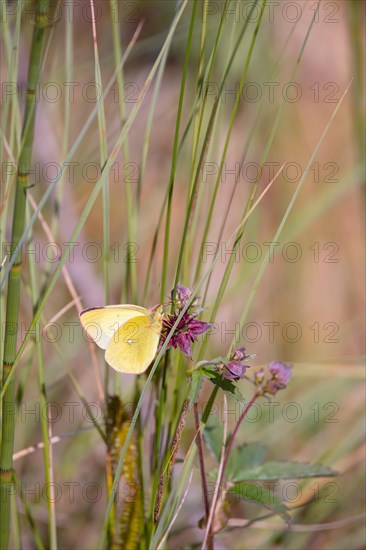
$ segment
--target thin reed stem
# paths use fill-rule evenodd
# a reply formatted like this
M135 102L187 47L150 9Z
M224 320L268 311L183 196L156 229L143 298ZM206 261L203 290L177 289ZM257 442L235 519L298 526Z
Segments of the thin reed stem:
M167 208L165 232L164 243L164 251L161 288L161 302L163 302L165 296L167 276L169 250L170 230L172 207L172 203L178 152L179 136L182 115L183 107L183 101L184 97L191 46L198 1L194 0L192 11L188 36L181 82L177 116L172 157L172 162L169 183L169 191Z
M137 277L136 264L132 256L129 252L129 247L134 245L137 235L136 215L137 211L133 198L133 191L130 177L124 176L127 227L127 243L126 272L121 292L121 303L131 300L134 304L137 300ZM114 59L116 66L121 66L122 52L120 37L120 23L119 12L120 6L118 0L109 0L109 6L111 14L111 21ZM127 117L125 99L123 96L125 88L124 69L121 67L117 74L117 91L119 100L118 104L120 123L121 129L125 123ZM130 150L128 137L127 134L122 146L124 165L124 170L127 170L130 164Z
M39 394L39 401L42 413L40 419L43 443L43 455L45 478L46 485L49 489L45 493L45 497L47 504L48 518L49 541L48 545L51 550L57 550L57 545L56 519L55 506L55 488L53 466L53 453L52 444L50 440L52 436L51 431L51 425L48 413L44 414L48 410L47 405L48 405L45 374L43 344L41 338L36 337L35 340ZM37 282L37 268L35 258L33 255L29 260L29 266L32 301L32 305L34 309L39 298L39 290ZM27 220L29 217L29 204L27 210Z

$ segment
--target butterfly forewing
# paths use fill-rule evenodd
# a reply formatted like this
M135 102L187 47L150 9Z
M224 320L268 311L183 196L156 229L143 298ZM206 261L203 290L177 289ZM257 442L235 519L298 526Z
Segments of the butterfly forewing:
M125 304L127 305L115 305L98 308L90 308L85 310L80 313L80 320L89 337L102 349L106 349L112 338L122 325L131 319L140 317L148 319L150 323L153 318L153 314L148 310L139 306Z

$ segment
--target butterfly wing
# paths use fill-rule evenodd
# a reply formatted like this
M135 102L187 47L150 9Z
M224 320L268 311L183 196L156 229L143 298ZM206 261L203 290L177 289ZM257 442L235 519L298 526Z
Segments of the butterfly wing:
M162 327L160 315L156 314L152 318L147 316L140 316L132 318L123 324L114 335L107 346L105 358L109 365L119 372L133 374L141 374L146 370L154 358L158 347L161 329Z
M97 308L91 308L83 310L80 314L80 320L89 337L102 349L106 349L113 336L123 324L133 318L146 317L150 319L154 318L153 313L145 308L138 306L126 304L127 305L114 305Z

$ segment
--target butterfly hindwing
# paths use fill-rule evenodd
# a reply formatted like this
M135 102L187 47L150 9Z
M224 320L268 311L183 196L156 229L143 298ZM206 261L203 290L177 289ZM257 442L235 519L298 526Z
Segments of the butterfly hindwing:
M105 359L109 365L119 372L134 374L139 374L145 371L153 360L158 347L161 329L161 322L160 317L156 316L152 318L145 316L139 316L130 319L121 326L111 339L106 350Z

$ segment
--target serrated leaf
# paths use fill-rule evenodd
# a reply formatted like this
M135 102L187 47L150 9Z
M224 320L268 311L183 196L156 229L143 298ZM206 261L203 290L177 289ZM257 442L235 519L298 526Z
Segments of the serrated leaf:
M208 419L203 435L205 441L209 449L216 460L219 463L221 455L222 446L223 438L223 426L219 419L217 415L211 414Z
M263 506L273 511L282 517L287 524L291 523L291 518L285 505L279 497L273 494L273 492L260 485L241 481L236 483L228 492L239 496L246 501Z
M203 379L202 369L196 369L192 371L191 382L191 387L189 395L189 408L191 408L196 401L197 401L200 389L202 385Z
M294 462L270 461L260 464L254 465L251 467L246 467L245 463L240 471L238 468L229 479L236 482L242 481L255 480L261 481L283 479L292 479L312 477L327 477L337 475L337 472L326 466L319 464L317 464Z
M242 402L245 400L237 387L233 382L222 377L221 374L214 370L206 367L203 367L203 374L213 383L219 387L233 396L237 401Z
M267 454L267 447L257 442L251 442L232 449L226 468L226 477L232 481L239 481L245 479L249 479L241 476L242 472L261 464L266 460Z

